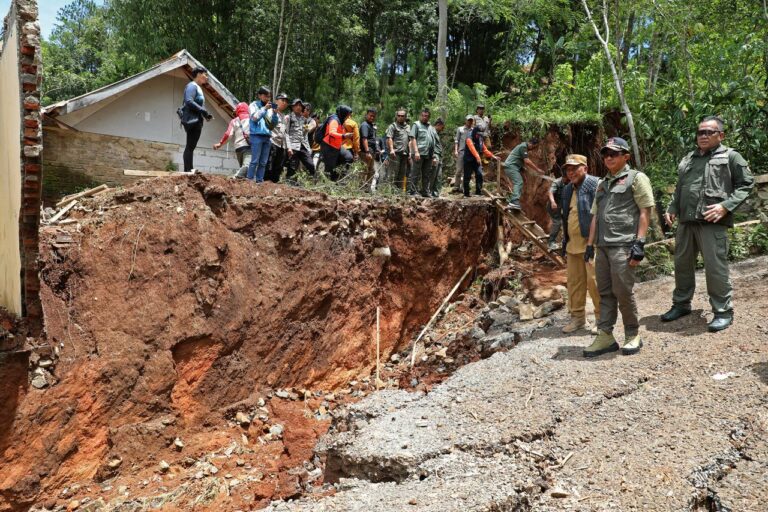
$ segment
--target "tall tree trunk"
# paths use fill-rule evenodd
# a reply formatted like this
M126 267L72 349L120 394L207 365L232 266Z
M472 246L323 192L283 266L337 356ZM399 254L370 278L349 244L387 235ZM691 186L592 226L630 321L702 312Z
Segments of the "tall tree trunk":
M531 63L528 74L530 76L532 75L535 69L540 48L543 37L543 31L540 29L538 29L538 35L536 43L534 50L534 56Z
M278 36L276 48L272 84L272 90L273 94L277 94L275 88L277 84L279 67L280 62L281 48L283 44L283 37L284 17L286 4L286 0L282 0L281 5Z
M689 63L691 59L691 56L688 51L688 23L687 19L683 25L683 32L681 38L681 45L684 56L683 63L687 80L689 100L694 103L694 90L692 77Z
M603 37L593 17L586 0L581 0L590 23L598 39L602 46L610 67L613 77L615 86L621 103L622 109L626 117L635 158L635 163L638 170L642 170L639 147L632 114L625 97L623 84L616 67L615 62L608 43L610 34L607 11L606 0L603 0L603 21L606 33Z
M293 20L293 16L289 16L289 20L284 39L284 44L282 52L280 65L278 74L277 83L275 87L275 93L279 93L279 90L281 85L287 51L290 38L291 31Z
M446 59L447 45L448 15L448 4L447 0L438 0L438 12L439 16L437 46L438 87L438 103L441 117L445 120L447 116L447 63Z
M634 31L635 13L633 9L630 14L622 41L622 48L621 52L622 56L621 66L623 70L626 70Z

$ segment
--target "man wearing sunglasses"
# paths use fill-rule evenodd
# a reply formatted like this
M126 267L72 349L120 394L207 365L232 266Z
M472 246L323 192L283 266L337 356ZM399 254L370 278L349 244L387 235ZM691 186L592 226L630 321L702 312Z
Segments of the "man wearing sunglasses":
M746 161L739 153L721 144L724 138L723 121L718 116L708 116L699 124L696 136L698 149L686 155L678 166L678 180L674 194L665 216L668 226L678 219L675 252L675 285L672 308L660 317L665 322L676 320L691 313L691 302L695 287L695 268L698 252L703 253L707 290L714 317L707 327L710 332L721 331L733 323L732 285L729 278L728 257L728 228L734 225L732 212L746 199L754 185L754 179Z
M586 357L594 357L620 349L613 333L619 310L623 321L625 338L621 351L624 355L636 354L642 346L639 330L638 311L633 289L635 281L635 268L644 258L644 245L654 199L650 181L646 174L629 168L630 148L626 140L615 137L608 140L601 150L602 160L609 172L598 184L592 209L592 220L584 258L588 263L594 256L595 274L600 300L600 309L598 323L598 333L593 342L582 354Z

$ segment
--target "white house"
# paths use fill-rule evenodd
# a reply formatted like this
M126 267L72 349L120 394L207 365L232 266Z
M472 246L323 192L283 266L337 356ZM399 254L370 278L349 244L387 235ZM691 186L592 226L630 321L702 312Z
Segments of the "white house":
M182 50L168 59L143 72L75 98L53 104L43 109L44 119L43 162L45 195L49 197L65 193L84 185L103 183L114 185L130 183L138 178L124 175L123 170L171 170L183 168L182 158L186 137L176 112L183 100L183 90L191 78L191 71L202 64L186 51ZM220 139L233 115L237 100L209 71L209 81L204 87L206 107L215 119L205 124L194 158L195 167L205 172L226 173L238 167L232 143L216 151L211 148Z

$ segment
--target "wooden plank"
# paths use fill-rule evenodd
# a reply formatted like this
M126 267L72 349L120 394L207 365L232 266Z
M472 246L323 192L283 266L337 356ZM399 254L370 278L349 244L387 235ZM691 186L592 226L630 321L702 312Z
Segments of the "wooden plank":
M97 193L107 190L109 187L105 183L94 188L89 189L76 194L70 195L65 197L56 204L57 208L61 207L69 203L74 200L94 195Z
M63 208L55 215L50 219L49 224L54 224L71 210L78 202L76 199Z
M165 171L156 171L134 170L127 169L123 171L124 175L129 176L157 177L170 176L174 174L173 172Z
M757 184L761 184L768 183L768 174L764 174L762 175L758 175L754 176L755 182Z

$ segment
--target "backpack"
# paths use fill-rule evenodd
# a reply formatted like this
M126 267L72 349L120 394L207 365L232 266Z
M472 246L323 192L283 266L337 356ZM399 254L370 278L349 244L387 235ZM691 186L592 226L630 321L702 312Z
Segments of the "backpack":
M332 116L328 116L324 122L319 126L315 130L313 136L313 142L317 144L322 144L325 137L328 124Z

